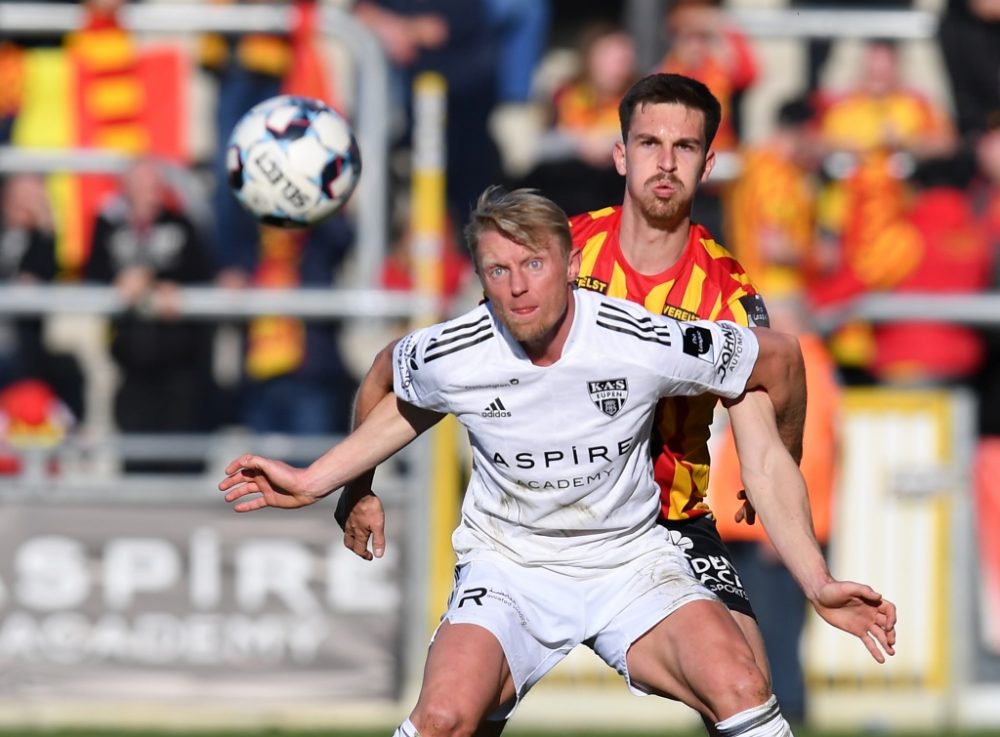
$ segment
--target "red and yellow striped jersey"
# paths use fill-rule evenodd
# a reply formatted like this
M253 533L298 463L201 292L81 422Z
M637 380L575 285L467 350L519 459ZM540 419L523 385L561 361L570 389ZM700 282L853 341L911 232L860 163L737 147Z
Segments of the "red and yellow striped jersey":
M700 225L692 224L687 245L678 261L668 269L656 275L639 274L632 269L622 254L619 241L621 207L610 207L571 217L570 223L574 246L582 250L582 264L577 283L579 287L642 304L650 311L684 320L704 319L733 321L745 325L766 324L767 316L762 299L737 260ZM661 515L669 519L681 519L703 515L709 511L705 498L708 488L709 466L708 442L715 402L714 398L702 396L693 398L677 397L663 400L658 408L652 445L654 456L654 476L661 489Z

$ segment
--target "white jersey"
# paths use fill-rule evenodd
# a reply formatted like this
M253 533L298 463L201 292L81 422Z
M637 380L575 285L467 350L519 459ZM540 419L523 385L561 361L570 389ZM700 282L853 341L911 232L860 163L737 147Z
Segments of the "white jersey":
M660 492L653 479L649 443L656 401L661 396L711 393L733 398L743 393L759 349L753 332L734 323L686 322L651 314L639 305L584 290L575 290L575 316L559 361L547 367L535 366L485 303L456 319L413 332L399 342L393 356L394 388L398 397L420 407L454 414L469 432L474 466L453 543L460 562L498 553L521 564L586 576L588 569L609 569L635 557L638 551L631 544L656 528Z

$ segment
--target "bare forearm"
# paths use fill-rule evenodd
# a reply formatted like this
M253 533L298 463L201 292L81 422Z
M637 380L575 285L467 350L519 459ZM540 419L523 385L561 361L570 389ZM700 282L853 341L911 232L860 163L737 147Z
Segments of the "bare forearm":
M801 462L807 397L804 360L797 339L793 336L766 329L754 329L761 344L760 357L748 384L748 389L760 389L766 392L773 406L779 435L782 443L797 464Z
M376 357L371 367L360 384L355 401L353 419L353 427L358 428L384 397L393 393L392 354L396 341L392 341ZM368 493L372 486L375 470L374 466L365 470L348 485L347 492L354 496Z
M780 439L775 423L772 404L765 393L753 392L729 409L740 459L742 478L747 495L780 558L810 600L815 601L819 591L832 578L815 535L806 485L799 469Z
M756 474L744 474L743 480L747 495L781 560L810 600L815 601L819 591L832 578L815 535L807 492L799 470L788 453L782 448L781 459L764 459L767 469L761 478Z
M432 415L402 402L390 393L384 396L366 416L365 420L345 439L311 464L305 471L306 484L312 489L321 489L329 492L344 485L375 466L405 446L431 424Z
M803 381L801 399L788 397L781 407L775 406L776 420L779 437L796 465L801 463L803 451L803 441L806 410L805 386Z

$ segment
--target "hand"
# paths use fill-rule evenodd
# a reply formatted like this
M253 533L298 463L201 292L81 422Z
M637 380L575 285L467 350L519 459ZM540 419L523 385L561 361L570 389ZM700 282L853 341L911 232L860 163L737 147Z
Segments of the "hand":
M151 296L151 303L154 314L164 319L175 320L181 316L180 305L180 286L173 282L159 282L154 287Z
M304 478L304 471L277 460L246 454L232 461L225 469L227 476L217 487L222 491L227 491L224 498L228 502L233 502L254 493L261 496L240 502L233 507L236 512L248 512L267 507L291 509L310 505L327 494L309 490Z
M831 581L820 588L813 605L818 614L828 623L859 638L877 662L884 663L885 657L882 651L889 655L894 655L896 612L895 606L867 585L848 581Z
M385 518L383 506L379 498L365 486L348 486L342 494L334 516L344 533L344 545L360 557L369 561L383 556L385 548L384 524ZM369 538L372 543L372 551L368 550Z
M139 266L133 266L125 268L116 276L114 284L122 298L129 305L136 305L148 295L153 286L154 281L152 272L147 268Z
M754 525L756 520L756 510L750 502L748 498L745 490L740 490L737 494L737 498L743 502L742 506L735 512L734 519L736 523L744 522L750 526Z

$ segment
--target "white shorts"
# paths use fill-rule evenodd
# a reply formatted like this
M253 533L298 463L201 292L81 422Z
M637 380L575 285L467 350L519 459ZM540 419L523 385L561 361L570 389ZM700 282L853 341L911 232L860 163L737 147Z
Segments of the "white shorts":
M649 551L625 566L591 578L574 578L545 569L524 567L499 556L479 557L456 567L456 582L443 621L476 624L493 633L504 651L516 688L516 699L488 717L492 720L507 719L527 692L576 645L585 644L624 677L631 692L641 696L647 693L630 681L625 656L633 643L675 610L692 601L718 598L695 578L682 552L666 541L662 549Z

